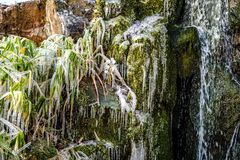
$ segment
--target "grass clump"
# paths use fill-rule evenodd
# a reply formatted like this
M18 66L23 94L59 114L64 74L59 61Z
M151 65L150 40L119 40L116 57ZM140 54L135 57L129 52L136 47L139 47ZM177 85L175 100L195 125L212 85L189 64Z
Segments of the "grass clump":
M56 144L60 134L65 137L67 120L70 124L68 129L72 129L72 123L74 116L74 109L80 96L82 89L80 83L84 80L91 80L95 89L96 103L99 104L99 98L98 87L101 86L104 93L106 95L108 86L115 88L119 85L123 85L127 87L116 67L115 60L105 56L103 47L105 32L105 24L102 18L97 18L92 21L89 28L86 28L83 36L75 44L72 38L61 35L52 35L39 46L37 46L31 41L27 39L15 36L10 36L2 39L0 43L0 106L1 116L12 125L18 126L19 131L16 137L10 141L6 139L3 144L9 142L8 149L0 145L0 150L9 151L13 151L17 150L25 145L25 138L29 141L43 138L48 140L48 145L52 139ZM7 126L3 122L2 129Z

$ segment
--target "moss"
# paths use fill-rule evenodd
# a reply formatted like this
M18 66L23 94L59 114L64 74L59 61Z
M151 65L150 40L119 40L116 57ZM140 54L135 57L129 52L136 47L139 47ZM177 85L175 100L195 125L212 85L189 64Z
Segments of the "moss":
M104 17L104 10L105 0L96 0L96 2L95 9L93 15L94 13L94 17Z
M83 89L80 89L79 93L79 97L77 98L78 100L78 102L77 102L79 106L85 106L89 103L90 99L88 93L87 95L87 91L82 88Z
M129 45L129 43L128 41L124 41L122 34L123 36L123 34L131 24L131 20L128 18L122 16L118 16L118 17L112 19L106 22L108 31L106 32L108 39L106 45L108 49L107 54L110 57L114 58L118 64L120 64L124 63L124 59L126 59L126 56Z
M238 3L235 7L231 9L230 16L230 24L232 29L240 28L240 2L238 2Z
M130 17L119 16L114 18L113 18L106 22L107 26L107 27L111 33L112 35L116 36L118 34L123 34L123 32L127 30L127 29L130 25L131 23L131 19L128 18Z
M160 18L155 21L151 23L153 23L151 28L145 29L140 28L139 34L129 35L129 40L130 46L128 50L127 57L127 62L128 72L127 79L128 83L135 93L136 93L138 101L140 98L140 100L137 106L138 109L144 109L144 111L148 111L150 106L153 101L149 101L149 96L155 96L149 94L155 94L156 87L154 84L159 80L162 74L157 70L161 68L161 58L165 58L165 49L166 45L164 41L166 36L164 34L165 28ZM142 23L148 23L146 19ZM161 83L159 83L158 87L161 88ZM149 83L154 83L151 87Z
M199 59L200 55L199 50L199 46L198 33L196 29L197 28L190 28L188 29L182 30L178 37L177 42L177 54L179 57L179 59L178 63L179 67L180 77L185 78L189 77L193 74L195 73L196 69L192 69L198 67Z
M121 127L122 125L120 121L115 121L115 120L111 118L111 111L112 109L104 107L104 109L100 109L104 106L99 107L95 106L92 106L85 109L88 113L89 117L78 117L76 120L74 127L71 132L71 137L76 140L83 138L83 140L95 140L97 135L101 140L110 142L114 144L115 145L120 145L125 142L126 138L126 134L127 134L125 129ZM94 112L96 113L95 118L90 116L92 113L90 112ZM116 113L115 117L120 114L120 110L117 111L113 113ZM119 137L119 128L121 128L121 137ZM101 110L105 110L104 111L101 116L100 114ZM94 110L89 108L94 107Z
M147 16L158 13L163 12L164 8L164 0L137 0L137 4L136 17L140 19L142 19Z
M155 14L161 14L161 15L166 17L167 19L173 15L175 16L176 14L176 5L178 1L174 0L167 0L169 1L161 0L136 0L137 2L135 9L135 12L137 19L142 19L148 16ZM170 19L172 19L171 17Z
M172 159L171 146L171 132L170 128L171 124L171 117L169 113L163 110L159 110L155 112L154 111L153 118L154 116L153 134L153 140L154 138L153 145L153 151L156 158L157 159L171 160Z
M144 133L144 125L147 125L145 124L139 124L139 121L131 114L130 113L131 119L130 117L131 121L129 123L127 130L127 135L128 139L135 140L140 140L141 136L142 137Z
M213 140L214 138L214 142L216 142L223 148L216 148L216 151L212 152L213 157L220 159L217 157L226 156L222 153L226 153L233 134L233 132L236 126L239 122L240 116L240 107L239 109L240 100L239 87L232 79L232 77L224 67L219 67L214 71L215 77L215 79L214 90L210 92L211 94L212 103L210 104L211 108L211 113L206 114L205 117L210 120L211 124L214 124L214 128L210 128L215 130L210 135Z
M123 0L121 1L122 5L122 15L126 17L130 17L132 20L135 19L135 11L137 3L137 0Z
M152 151L149 151L149 159L154 159L154 155L158 159L171 159L172 155L171 144L171 119L170 113L176 102L176 78L177 74L176 67L176 53L172 51L168 45L168 41L171 41L167 37L166 29L160 20L154 24L152 29L140 32L143 34L137 35L133 35L130 40L131 41L131 45L128 52L128 81L131 87L137 95L137 99L140 100L137 107L139 109L143 109L144 112L148 112L152 113L153 120L148 121L148 126L144 127L144 131L147 138L154 140L148 144ZM139 128L135 127L139 132L137 133L141 133ZM154 100L151 103L151 97ZM130 133L134 133L134 129L133 131ZM152 138L148 138L152 136Z
M32 160L44 160L49 159L57 155L57 150L53 144L51 142L48 146L47 141L43 140L38 140L40 141L33 142L31 145L30 149L27 150L27 158L25 159Z
M218 122L220 126L221 129L224 130L229 133L229 131L233 130L240 118L240 107L239 109L240 99L239 88L231 78L231 76L227 72L223 72L217 69L216 74L218 82L217 80L216 85L216 93L214 101L214 108L215 110L217 115L219 115ZM227 137L227 138L231 138L231 132ZM220 122L219 119L223 119Z
M137 98L138 100L143 99L144 94L147 94L142 92L144 80L144 75L148 74L145 66L147 63L148 56L146 53L146 49L145 51L142 47L142 44L135 44L131 46L128 55L128 61L127 59L128 67L128 81L130 85L130 86L134 91L137 96ZM141 109L143 104L141 104L142 100L139 104L138 102L138 108Z

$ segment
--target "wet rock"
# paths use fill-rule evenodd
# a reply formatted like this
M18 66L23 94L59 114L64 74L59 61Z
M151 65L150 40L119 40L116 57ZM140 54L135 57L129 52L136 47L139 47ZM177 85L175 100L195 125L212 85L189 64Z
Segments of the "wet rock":
M194 159L191 157L196 157L196 148L198 148L198 140L197 129L199 110L199 100L200 94L199 90L201 82L200 77L200 59L201 55L200 51L201 49L196 28L192 27L181 30L181 28L173 28L172 36L173 52L176 52L177 56L178 73L177 76L177 104L174 108L173 115L174 118L173 123L173 143L174 159ZM239 88L232 79L229 73L219 66L215 71L215 91L210 93L214 94L211 99L212 110L207 111L205 115L209 120L206 126L211 127L210 120L214 125L211 131L207 130L206 132L210 138L205 138L208 142L209 151L214 158L215 159L225 159L225 158L234 130L240 119L239 105L240 103Z
M239 107L240 101L239 88L236 84L232 79L232 75L229 74L218 69L216 71L216 79L218 79L216 82L216 91L217 91L214 99L213 100L214 107L212 112L214 112L215 116L215 118L211 119L215 124L215 129L214 133L209 133L211 134L212 142L210 145L212 149L211 151L213 156L219 159L225 158L227 156L227 152L229 149L231 142L232 137L234 133L235 128L239 122L240 118L240 112ZM230 148L230 153L231 152L237 148L234 148L236 147ZM240 143L239 139L236 143ZM234 159L233 157L231 156Z
M240 69L239 71L240 65L240 2L239 2L236 0L231 0L230 3L231 10L230 15L230 20L231 28L233 43L233 63L232 65L233 73L236 74L238 79L240 79Z
M143 21L136 21L123 33L121 29L113 31L114 38L113 38L110 55L114 57L119 62L121 62L120 70L123 75L126 75L126 80L137 96L138 102L137 109L149 114L151 118L148 119L145 129L146 134L143 135L144 143L144 147L147 148L146 153L146 159L171 159L172 152L171 147L171 136L169 136L171 131L171 111L175 104L176 93L175 68L173 68L176 63L175 59L174 52L169 52L167 43L168 31L164 22L164 17L157 15L148 16ZM113 27L113 29L124 28L125 24L117 23L120 27ZM115 33L119 32L119 34Z
M193 27L186 28L182 28L172 27L171 30L171 52L176 53L177 57L177 103L173 110L173 117L175 117L173 121L173 154L174 159L178 160L185 159L192 159L196 156L195 152L195 148L197 148L197 133L194 127L194 124L196 121L199 105L199 101L200 75L200 68L199 70L200 62L200 46L198 37L198 33L197 29Z
M50 26L52 25L51 22L53 23L56 22L57 26L56 28L54 25L50 28L56 29L57 28L59 29L58 25L59 26L61 26L61 29L57 31L58 34L62 34L73 37L75 39L79 38L88 22L88 19L84 17L75 15L70 8L70 6L64 1L58 0L56 1L52 0L48 0L50 4L51 5L47 5L46 8L47 13L49 13L49 16L47 16L50 22ZM54 15L55 18L54 19L51 15L51 10ZM50 32L50 35L54 33Z

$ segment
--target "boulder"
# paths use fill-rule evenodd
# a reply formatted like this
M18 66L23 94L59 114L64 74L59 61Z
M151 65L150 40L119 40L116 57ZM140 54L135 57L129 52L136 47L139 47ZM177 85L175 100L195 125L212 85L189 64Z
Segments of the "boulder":
M42 41L52 34L65 34L71 36L75 38L79 37L83 31L84 27L88 22L88 19L82 17L83 15L74 14L71 10L71 6L68 5L65 1L51 0L46 0L32 1L27 1L21 2L14 4L10 3L4 4L0 4L0 25L1 35L10 34L18 35L24 37L26 37L38 43Z
M13 5L0 5L0 26L1 34L15 34L23 36L31 39L37 42L42 41L46 36L44 29L45 23L45 19L46 15L45 10L46 7L44 1L39 2L37 1L27 1L29 2L25 2Z

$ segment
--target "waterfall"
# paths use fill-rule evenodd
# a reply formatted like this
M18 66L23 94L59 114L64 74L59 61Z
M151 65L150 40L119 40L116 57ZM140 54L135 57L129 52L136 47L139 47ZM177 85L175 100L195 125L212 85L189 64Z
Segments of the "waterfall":
M204 140L205 130L204 122L205 118L205 112L208 107L209 95L209 83L207 79L208 70L209 68L208 67L210 63L209 58L210 60L210 52L208 40L206 37L206 35L205 31L201 28L199 26L198 30L201 46L202 55L201 56L201 65L200 69L201 75L201 82L199 110L199 119L198 138L199 138L198 145L198 159L200 160L204 159L208 159L207 146L207 142Z
M189 8L190 18L187 25L194 26L198 29L201 48L201 62L200 71L201 77L199 107L198 121L196 125L198 134L198 146L197 159L202 160L213 159L209 150L208 151L209 146L208 144L209 134L213 133L214 123L211 116L213 116L212 109L212 101L214 94L214 87L215 71L217 59L220 55L219 49L221 41L221 36L225 35L226 29L228 26L228 13L226 12L228 9L228 0L189 0L187 5Z
M230 145L228 148L225 160L229 160L230 156L231 158L231 153L234 152L234 149L237 143L237 140L239 132L240 127L240 123L238 123L235 129L231 140Z

